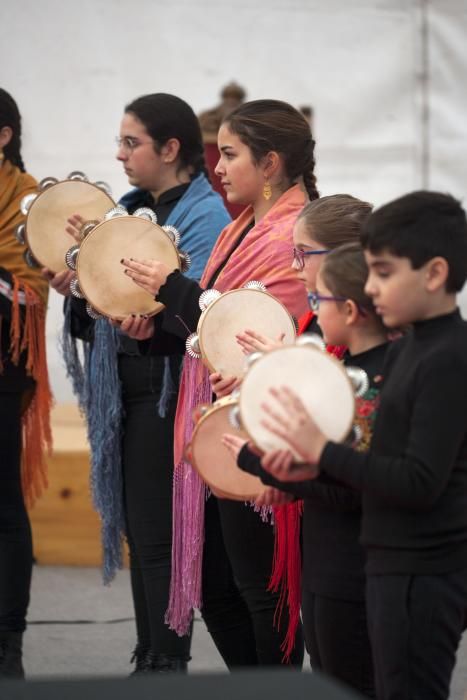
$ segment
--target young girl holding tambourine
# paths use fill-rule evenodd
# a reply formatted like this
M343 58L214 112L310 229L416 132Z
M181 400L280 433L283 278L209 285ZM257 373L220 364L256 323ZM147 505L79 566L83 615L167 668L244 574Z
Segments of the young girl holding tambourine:
M313 482L283 485L262 469L258 458L238 439L226 435L225 444L238 454L238 466L261 477L264 482L304 499L303 528L302 612L307 647L313 668L321 669L370 697L374 697L373 668L367 631L364 600L364 553L358 542L361 515L359 494L330 479ZM359 243L350 243L331 252L306 234L312 230L310 224L314 206L313 202L307 207L306 218L295 233L297 267L308 288L315 290L309 295L313 309L307 321L318 322L328 346L347 346L343 359L344 364L361 367L368 375L368 388L363 397L357 400L356 441L359 450L368 448L382 378L380 373L387 345L386 332L364 292L367 270ZM359 211L359 227L371 208L367 204L367 214L363 215L363 203L338 195L322 202L320 207L336 212L339 203ZM268 349L268 340L250 332L243 334L241 342L251 350ZM289 549L286 577L289 588L293 585L293 542L285 542ZM310 255L312 263L308 265L305 253L312 250L324 252L328 255ZM293 506L278 509L278 526L285 510ZM270 460L277 456L271 452Z

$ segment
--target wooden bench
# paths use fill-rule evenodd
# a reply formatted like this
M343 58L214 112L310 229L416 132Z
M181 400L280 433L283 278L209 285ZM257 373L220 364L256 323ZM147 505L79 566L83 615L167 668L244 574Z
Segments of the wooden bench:
M30 512L31 522L33 531L34 555L38 564L59 565L97 566L101 564L100 524L98 516L92 507L89 483L89 449L84 422L75 404L59 404L53 409L52 422L54 445L54 452L48 460L49 487Z

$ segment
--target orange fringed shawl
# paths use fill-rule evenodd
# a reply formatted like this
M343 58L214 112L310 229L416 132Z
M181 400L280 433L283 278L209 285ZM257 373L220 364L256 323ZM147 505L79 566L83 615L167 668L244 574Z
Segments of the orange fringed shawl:
M50 412L52 401L47 368L45 338L45 318L48 293L48 286L39 269L29 268L23 258L25 248L15 240L14 233L18 225L25 220L20 211L20 202L24 195L38 191L36 181L6 160L0 168L0 266L13 275L13 293L9 348L2 348L2 357L9 353L12 362L17 364L22 353L26 351L26 371L35 381L34 393L22 416L23 439L22 444L22 475L23 491L26 503L31 505L47 485L45 450L50 451L52 442L50 422ZM25 315L20 314L19 292L25 293Z

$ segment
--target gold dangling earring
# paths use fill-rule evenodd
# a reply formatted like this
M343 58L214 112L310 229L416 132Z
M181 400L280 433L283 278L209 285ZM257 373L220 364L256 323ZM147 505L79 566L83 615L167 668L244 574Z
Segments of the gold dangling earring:
M267 182L264 184L263 191L263 196L266 201L267 201L271 198L272 194L272 190L271 186L269 182Z
M2 149L0 149L0 165L1 165L4 159L5 158L4 153Z

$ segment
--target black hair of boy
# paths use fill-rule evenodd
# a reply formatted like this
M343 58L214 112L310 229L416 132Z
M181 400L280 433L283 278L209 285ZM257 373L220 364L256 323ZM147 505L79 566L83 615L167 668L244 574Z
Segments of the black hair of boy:
M460 292L467 278L467 221L466 214L459 201L450 195L436 192L422 190L411 193L394 200L374 211L369 217L362 230L361 241L363 248L374 254L386 252L395 256L409 259L413 269L419 269L431 259L440 256L448 262L449 272L446 284L446 292L451 293Z

